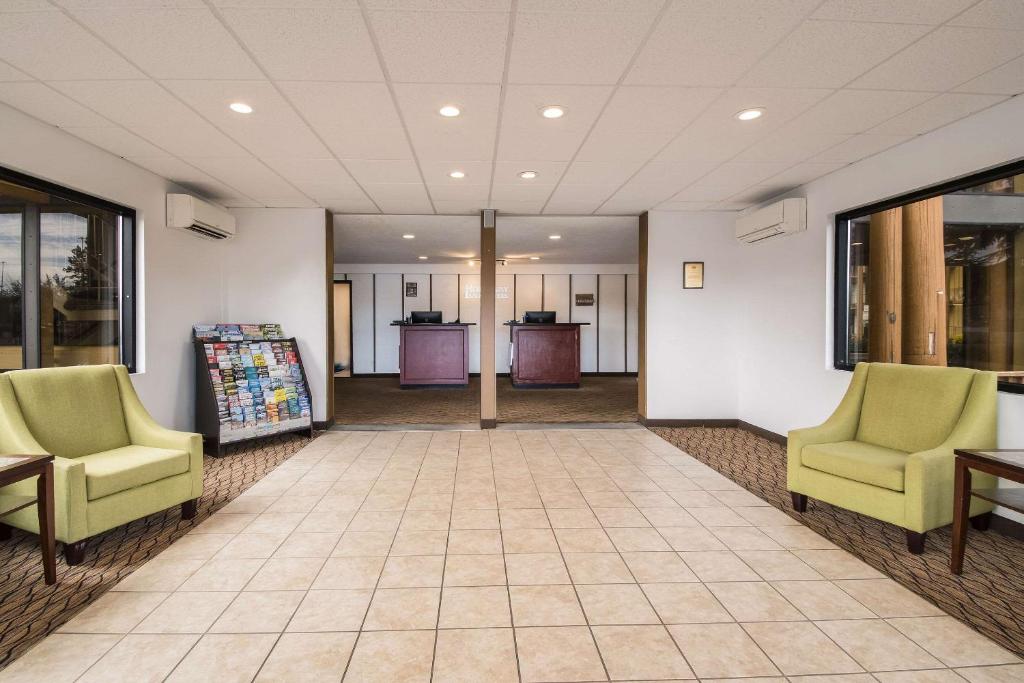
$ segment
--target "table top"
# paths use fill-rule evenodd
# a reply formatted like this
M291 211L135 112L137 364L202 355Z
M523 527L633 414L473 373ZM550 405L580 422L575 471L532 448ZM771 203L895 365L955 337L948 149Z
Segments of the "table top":
M1018 449L1000 449L978 450L955 449L955 455L968 461L974 463L995 465L1015 472L1024 478L1024 450Z
M429 323L415 323L404 321L394 321L389 325L393 326L406 327L452 327L477 325L473 322L455 322Z
M38 455L16 454L0 455L0 482L4 485L18 481L27 477L40 474L42 466L52 461L55 456L48 454Z
M507 326L514 327L562 327L575 326L590 325L590 322L565 322L543 323L526 323L519 321L512 320L502 323Z

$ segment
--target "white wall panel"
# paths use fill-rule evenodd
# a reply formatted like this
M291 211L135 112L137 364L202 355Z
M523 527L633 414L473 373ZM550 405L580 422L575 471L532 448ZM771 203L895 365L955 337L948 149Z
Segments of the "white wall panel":
M638 372L638 289L639 283L637 274L627 274L626 304L627 310L627 326L626 345L627 349L626 372Z
M431 279L431 310L441 311L444 322L450 322L459 317L459 295L458 274L432 274Z
M407 317L412 311L420 311L437 310L430 308L431 287L429 274L420 273L406 273L403 275L404 283L416 283L417 293L415 297L406 296L405 288L404 284L402 289L403 297L403 318Z
M480 363L480 329L479 325L480 313L480 302L479 293L480 279L479 274L463 274L459 276L459 314L462 322L476 323L470 326L469 353L469 364L471 373L479 373Z
M374 373L374 332L373 303L374 289L373 282L374 274L350 274L349 278L352 283L352 303L353 373L360 374Z
M495 362L496 372L501 373L509 372L510 353L509 348L509 328L504 324L515 316L513 296L513 290L515 283L515 275L504 273L496 274L495 290Z
M375 312L374 319L376 335L375 341L376 357L376 373L395 373L399 371L398 361L399 329L390 325L393 321L402 318L402 283L400 274L376 274L375 279Z
M581 372L597 372L597 331L596 327L597 319L597 275L580 274L571 276L571 291L572 297L571 322L590 323L581 327ZM595 299L595 306L575 306L575 294L593 294Z
M571 309L570 274L548 274L544 276L543 309L556 312L556 322L569 322Z
M626 275L598 275L598 323L597 327L598 349L598 372L624 372L626 363Z
M543 283L544 276L539 274L515 274L515 320L521 320L525 311L542 311Z

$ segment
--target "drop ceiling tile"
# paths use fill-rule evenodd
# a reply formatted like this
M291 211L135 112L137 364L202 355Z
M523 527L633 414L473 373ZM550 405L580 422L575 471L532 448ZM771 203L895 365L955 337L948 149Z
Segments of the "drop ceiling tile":
M712 208L715 203L706 201L700 202L674 201L668 201L660 204L653 208L657 210L662 211L689 212L687 211L704 211Z
M510 0L365 0L364 5L370 9L411 10L438 11L508 11L510 6Z
M132 10L118 9L74 10L74 16L91 30L103 38L154 79L195 79L199 78L240 79L263 77L261 72L209 9L144 9Z
M758 184L762 181L787 169L792 164L784 163L763 163L741 162L730 162L720 166L702 178L700 182L710 187L735 187L739 189L752 185Z
M729 205L745 208L752 206L769 202L794 189L796 185L775 184L774 182L770 184L756 185L728 198L725 203Z
M772 185L793 187L806 184L846 166L845 162L824 163L816 162L804 162L796 165L770 178L765 182Z
M331 156L327 149L290 105L268 81L162 81L163 85L214 125L257 156L269 157L321 158ZM229 109L229 104L239 101L249 104L255 110L250 114L239 114Z
M414 183L364 183L363 187L368 196L379 203L385 200L428 201L426 189L422 182Z
M336 83L278 82L277 84L300 114L322 138L335 154L342 158L387 159L409 159L412 155L389 91L384 83Z
M0 61L0 82L31 81L33 80L31 76L9 65L4 62Z
M195 125L179 126L132 127L129 130L171 154L183 157L247 158L251 154L228 137L205 122L201 122Z
M758 59L797 25L813 3L768 3L745 0L741 2L725 2L674 3L642 49L625 82L629 84L712 86L731 85L752 66Z
M378 200L381 211L386 214L433 214L433 208L429 201L425 199L413 200Z
M275 9L224 9L223 14L226 21L273 79L308 81L381 81L383 76L370 36L360 11L329 8L299 8L283 6Z
M359 9L359 0L212 0L212 4L218 7L227 8L259 9L288 7L303 8L326 8ZM148 0L152 2L161 0Z
M8 82L0 84L0 101L5 103L45 122L59 127L76 126L111 126L110 121L86 108L42 83L36 82Z
M420 164L425 181L429 185L451 185L455 186L468 184L479 185L488 185L491 180L491 161L472 161L468 162L452 161L425 161ZM466 175L460 179L452 178L449 174L455 170L461 171Z
M299 203L308 202L310 199L257 159L250 158L186 158L185 160L211 176L236 188L244 194L265 204L271 202L277 203L291 201Z
M422 184L422 179L415 162L411 160L365 160L349 159L344 163L355 179L362 184L375 183L415 183Z
M670 86L627 86L617 89L600 118L599 126L614 130L659 131L677 132L692 121L722 94L723 90L716 88L690 88Z
M396 96L414 147L421 161L461 159L467 161L489 160L493 156L495 131L498 114L499 87L495 85L451 85L395 84ZM440 115L437 111L446 104L457 104L463 111L459 117L447 118Z
M813 132L805 130L794 122L745 150L735 157L735 161L750 162L780 162L797 163L805 160L848 139L852 135L844 134Z
M954 91L963 92L1012 95L1016 95L1024 92L1024 57L1020 57L988 72L957 87Z
M546 186L528 185L523 180L518 183L495 183L491 189L490 195L492 200L545 201L551 194L552 186Z
M509 82L517 83L614 84L619 80L650 27L656 15L650 11L632 11L628 13L591 13L587 12L543 13L525 12L521 10L516 15L515 34L509 65Z
M548 215L588 215L593 213L603 202L599 201L552 200L543 208L543 214Z
M657 132L610 130L603 128L599 124L580 148L577 159L581 161L620 161L629 162L646 161L652 157L673 138L672 132Z
M307 181L293 184L305 195L318 202L322 202L337 199L349 199L353 200L366 199L366 195L360 187L351 181L340 183L325 181Z
M44 0L5 0L4 4L0 4L0 13L7 12L16 12L35 11L54 10L53 6Z
M704 162L695 160L690 162L652 162L647 164L629 179L623 190L630 190L635 193L641 188L651 188L655 195L660 194L671 195L703 177L720 164L716 162Z
M503 213L521 215L535 215L540 213L543 207L544 202L540 200L536 201L506 200L495 200L491 202L491 207Z
M370 20L391 80L398 82L467 83L498 83L502 80L509 14L493 12L432 12L376 11L371 13Z
M948 124L1007 99L1000 95L984 95L947 93L930 100L872 129L872 133L887 135L918 135Z
M840 87L913 42L926 33L931 27L917 25L820 21L806 21L757 63L740 81L742 85L778 87ZM844 49L838 46L857 46L853 49Z
M59 79L77 80L84 79L127 79L144 77L142 73L98 39L61 12L38 12L0 13L0 57L22 71L42 80Z
M909 140L913 136L887 135L866 133L857 135L836 146L821 153L809 160L813 163L851 163L880 152Z
M611 185L560 185L555 189L550 198L550 202L561 203L577 202L599 204L611 197L622 183Z
M560 186L573 185L608 185L616 187L624 182L641 168L643 162L600 162L574 161L561 180Z
M845 134L856 134L878 125L886 120L934 97L936 93L875 90L840 90L831 95L792 121L790 125L809 132Z
M70 10L91 9L165 9L169 8L176 9L205 8L204 0L53 0L54 4Z
M1017 0L983 0L962 14L954 18L950 23L954 25L991 28L1024 30L1024 4Z
M380 213L379 209L373 202L368 199L363 200L341 199L322 200L323 207L332 213L341 214L371 214Z
M670 198L679 190L679 185L671 188L660 188L648 186L637 183L630 183L618 190L605 202L605 206L609 204L630 203L636 203L641 204L646 208L656 205Z
M428 189L432 199L436 201L469 201L486 203L489 193L490 185L480 184L431 184Z
M604 204L595 211L595 215L639 215L650 209L650 204L646 202L633 200L623 199L625 200L610 200Z
M332 183L339 186L354 186L355 182L351 176L339 162L333 158L316 158L306 159L284 158L266 158L265 163L287 180L298 185L304 183Z
M684 189L672 197L669 201L678 202L718 202L726 199L737 192L735 187L712 186L707 184L698 182Z
M611 93L612 86L588 86L512 85L507 88L502 114L501 132L497 158L509 161L567 161L575 154ZM559 119L546 119L540 115L540 110L546 105L558 105L565 108L567 114Z
M192 192L204 197L221 203L228 198L242 199L252 204L256 203L251 197L247 197L236 188L227 185L181 160L173 157L163 156L159 157L136 157L127 159L133 163L173 182Z
M478 202L458 200L440 200L435 198L433 202L438 214L457 215L467 215L476 214L482 209L485 202Z
M519 184L524 183L533 186L544 186L551 187L555 185L564 174L567 164L563 162L537 161L510 162L506 161L500 161L495 164L494 173L494 183ZM524 179L519 176L520 173L528 170L533 171L538 175L532 179Z
M63 127L67 132L121 157L157 157L166 153L150 143L120 127L108 125L103 127Z
M1024 54L1024 43L1019 32L962 27L942 26L853 82L852 87L905 90L912 84L915 89L934 91L948 90L989 71L1007 61Z
M938 25L944 23L977 0L930 0L926 2L893 2L889 0L827 0L812 14L813 18L843 21L863 21L887 23L901 23Z

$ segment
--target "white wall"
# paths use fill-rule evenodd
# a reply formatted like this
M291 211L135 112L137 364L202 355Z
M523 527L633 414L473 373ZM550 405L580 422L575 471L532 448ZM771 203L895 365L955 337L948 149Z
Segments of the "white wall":
M288 336L296 336L311 395L314 421L326 420L327 307L324 264L326 217L324 209L232 209L238 224L238 235L229 242L229 262L224 263L225 319L235 322L279 322Z
M496 300L495 355L498 372L507 372L509 359L509 330L503 323L529 310L555 310L560 321L591 322L581 333L581 364L584 372L636 372L636 309L637 293L636 266L629 264L546 264L499 266L495 283L502 293ZM335 278L353 280L354 373L397 373L397 340L390 322L414 310L442 310L445 322L459 317L464 322L479 322L479 268L466 265L339 264L334 267ZM479 372L479 327L470 327L470 372ZM595 307L578 307L574 305L572 293L594 293ZM419 282L417 299L404 298L403 280Z
M651 212L648 217L647 352L647 419L735 419L737 415L738 367L737 355L743 343L758 344L755 338L742 343L738 339L737 296L745 276L736 266L738 248L733 235L734 213L697 213ZM682 286L682 265L684 261L705 261L705 289L684 290Z
M136 209L137 215L139 266L137 274L138 340L138 370L132 379L146 407L160 423L174 428L191 429L194 417L194 365L191 338L192 323L224 320L221 292L221 264L227 256L225 244L203 241L184 232L165 228L165 193L185 190L124 160L6 106L0 104L0 165Z

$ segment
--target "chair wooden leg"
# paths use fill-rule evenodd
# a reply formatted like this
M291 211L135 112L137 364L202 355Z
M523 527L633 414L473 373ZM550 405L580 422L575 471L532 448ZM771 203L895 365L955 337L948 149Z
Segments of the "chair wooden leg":
M82 563L84 559L84 555L86 540L81 540L73 543L64 543L64 554L67 565L74 566Z
M918 555L924 553L926 534L928 532L922 532L920 533L907 530L906 534L908 550L912 554Z
M191 520L196 516L198 499L192 499L181 503L181 518L184 520Z
M13 531L12 527L8 525L0 523L0 541L6 541L11 539Z
M798 512L802 513L806 512L807 504L808 499L806 495L794 492L791 493L793 509Z
M972 527L979 531L986 531L989 529L993 513L991 511L971 518L970 521Z

